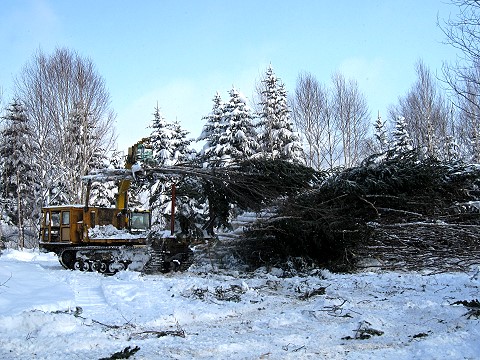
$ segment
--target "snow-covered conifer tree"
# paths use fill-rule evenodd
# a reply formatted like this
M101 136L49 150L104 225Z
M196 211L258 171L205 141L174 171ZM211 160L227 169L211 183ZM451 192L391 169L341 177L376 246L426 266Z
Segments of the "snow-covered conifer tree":
M253 123L253 115L251 109L248 107L246 98L234 88L229 92L230 100L224 105L221 123L222 132L219 139L219 146L216 147L216 156L220 158L223 163L237 162L249 159L258 152L259 146L257 140L257 135Z
M220 138L223 131L224 130L222 120L224 108L224 105L218 91L213 99L213 107L211 113L203 118L205 122L201 136L196 140L201 141L206 141L199 155L199 160L207 166L215 167L219 160L220 160L217 155L220 142Z
M460 149L456 140L453 135L449 135L446 137L445 144L445 148L444 152L446 161L455 161L460 159Z
M86 187L81 178L89 173L92 169L102 167L106 159L106 150L103 148L100 136L96 133L95 124L90 114L85 110L87 108L81 103L76 103L66 122L65 141L59 143L64 156L62 156L56 170L59 171L58 177L61 181L61 185L58 189L58 197L54 199L50 199L49 203L84 203L86 192ZM97 184L94 186L101 186Z
M112 181L105 182L93 182L91 187L90 198L90 202L93 206L110 207L115 205L115 195L117 192L117 185ZM118 151L114 151L109 159L104 155L104 151L100 150L94 154L90 163L90 169L113 168L118 168L121 166L119 161L120 155Z
M153 154L153 159L157 165L161 166L164 165L171 165L172 155L172 147L171 140L172 132L167 122L161 113L157 103L157 105L155 108L153 121L151 126L152 130L149 138L148 145L152 148Z
M184 129L183 129L178 121L166 125L170 130L170 138L171 160L171 164L177 164L182 163L190 159L194 156L194 151L190 147L192 140L187 138L188 132Z
M169 123L163 117L157 104L154 112L154 116L151 127L152 131L148 141L148 146L153 150L153 159L157 166L168 166L182 163L193 157L193 150L190 149L191 140L187 138L188 132L182 128L178 122ZM142 190L148 192L149 204L152 211L153 224L161 228L165 226L168 221L166 221L171 215L172 186L175 184L176 190L176 202L177 214L180 219L183 214L186 218L190 216L190 212L191 206L187 206L188 199L184 195L183 182L178 183L178 179L166 176L161 180L155 180L148 184L144 184Z
M207 166L216 167L221 167L233 162L240 162L251 158L256 155L259 149L256 133L253 122L254 117L250 108L248 107L246 98L233 87L229 92L230 98L228 102L222 104L218 95L214 98L214 107L210 115L207 119L207 127L201 137L208 139L207 144L203 152ZM231 209L223 189L212 184L203 183L203 194L208 200L208 215L209 219L206 225L206 229L209 234L214 234L214 227L223 226L227 226L229 214Z
M6 121L6 126L1 132L0 154L2 161L2 187L1 191L2 203L5 204L4 213L13 225L17 226L19 230L19 236L20 246L24 246L25 241L24 232L26 226L35 226L39 215L37 206L37 197L39 189L36 170L36 165L33 161L33 155L36 151L31 140L32 134L25 111L22 105L19 101L14 100L10 105L4 118Z
M175 186L175 217L177 225L176 230L180 229L182 233L193 235L191 232L199 226L197 226L198 214L202 211L199 199L202 197L200 193L201 189L198 179L185 177L173 178L168 181L168 186L165 190L165 200L161 207L163 215L168 219L171 215L171 207L172 185ZM190 148L191 140L187 138L188 132L182 128L179 122L176 121L167 125L171 132L170 145L171 143L171 164L175 165L187 162L195 157L195 151Z
M383 121L379 113L378 116L374 125L374 136L376 141L376 145L375 148L378 149L378 152L381 153L385 152L388 148L388 139L386 126L386 121Z
M172 159L171 128L163 116L157 103L154 109L152 122L150 126L151 132L147 140L143 145L151 149L152 153L152 160L156 166L166 166L171 165ZM157 179L153 179L147 183L133 183L130 191L132 200L136 206L142 206L141 202L142 194L147 194L148 200L148 205L152 211L152 223L155 225L159 224L162 225L164 224L162 213L164 204L169 198L166 194L167 189L171 188L171 183L167 178L161 181Z
M294 132L287 101L287 93L283 83L276 77L271 65L267 70L265 77L262 81L261 100L261 110L259 114L260 142L261 151L264 157L274 159L279 159L291 161L300 162L302 158L301 144L298 137Z
M392 134L392 141L390 146L390 150L393 154L393 157L400 157L407 152L413 150L413 143L407 129L407 124L403 116L398 116L395 124L395 128Z
M221 137L226 131L224 120L225 105L222 101L220 94L217 92L213 99L213 106L211 112L206 116L202 118L205 122L203 128L202 133L197 141L205 141L203 148L197 157L198 161L206 167L221 167L225 164L222 161L222 152ZM228 218L229 209L223 209L221 202L223 193L207 182L196 180L200 182L198 187L201 191L198 203L202 202L206 203L208 212L209 220L207 224L207 232L212 235L214 234L214 227L219 223L218 218Z

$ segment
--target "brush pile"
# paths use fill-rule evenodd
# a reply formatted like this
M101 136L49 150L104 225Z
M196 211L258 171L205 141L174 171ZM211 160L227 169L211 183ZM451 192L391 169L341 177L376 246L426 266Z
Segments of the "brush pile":
M432 159L420 159L417 153L413 151L398 156L378 155L367 158L360 166L339 171L327 177L311 189L286 199L276 207L274 215L257 223L247 233L247 238L243 245L243 256L250 265L279 264L294 258L310 259L315 264L336 271L349 271L368 266L375 266L387 269L412 269L461 270L480 262L480 166L457 163L447 163Z

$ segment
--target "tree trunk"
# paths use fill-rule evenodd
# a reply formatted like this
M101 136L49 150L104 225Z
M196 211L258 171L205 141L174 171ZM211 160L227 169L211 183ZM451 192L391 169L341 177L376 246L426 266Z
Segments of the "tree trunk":
M18 220L18 224L17 224L19 232L19 241L20 249L23 250L25 243L23 227L22 211L21 206L20 184L20 173L18 169L17 170L17 175L16 173L17 179L17 200Z

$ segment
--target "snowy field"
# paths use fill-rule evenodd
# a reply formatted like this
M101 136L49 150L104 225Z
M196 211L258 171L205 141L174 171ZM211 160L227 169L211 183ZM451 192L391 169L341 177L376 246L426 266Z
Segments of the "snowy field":
M468 273L444 273L433 275L392 272L341 275L320 271L301 277L282 277L281 270L264 271L248 274L233 271L212 273L210 266L194 266L186 273L143 276L135 272L121 272L114 276L69 271L62 269L53 255L9 250L0 257L0 359L102 359L128 348L134 353L132 359L480 359L480 321L475 311L455 302L479 298L480 274L477 268Z

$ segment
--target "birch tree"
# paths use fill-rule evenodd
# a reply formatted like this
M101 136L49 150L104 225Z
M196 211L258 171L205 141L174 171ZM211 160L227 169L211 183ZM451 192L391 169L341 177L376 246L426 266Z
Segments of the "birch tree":
M398 116L405 117L407 129L412 139L414 147L421 150L429 157L444 158L445 154L444 144L450 129L449 122L450 118L448 105L439 87L427 66L420 59L415 66L417 77L416 81L408 92L404 97L400 97L397 105L393 106L389 109L390 117L393 123Z
M345 166L349 167L357 164L365 153L366 147L366 139L369 121L369 112L365 97L360 91L357 83L353 79L347 80L339 73L332 75L332 86L329 88L319 83L312 74L301 74L298 78L294 97L291 101L292 115L296 126L304 141L304 151L307 165L311 166L317 169L325 168L332 169L338 166Z
M82 194L82 183L72 179L66 170L72 165L70 159L79 154L72 154L71 141L76 137L80 138L83 163L73 168L80 176L85 174L85 165L99 148L109 151L114 145L114 113L110 106L110 98L104 80L98 73L92 61L67 48L58 48L50 55L37 51L15 80L15 91L17 96L25 106L27 115L32 125L32 140L38 149L36 156L40 169L40 177L42 181L42 203L46 204L66 201L71 202L76 201ZM72 116L77 118L77 129L72 128ZM78 132L78 126L89 132ZM59 195L66 195L68 199L60 199Z
M305 161L306 165L316 169L326 168L332 168L337 164L338 158L338 153L337 148L339 140L337 127L332 116L330 91L323 85L310 73L303 73L298 76L294 95L290 101L292 112L292 117L296 128L300 135L303 142L303 148Z
M470 113L473 115L480 112L480 105L476 99L480 94L480 8L480 2L475 0L451 0L450 2L458 7L458 12L454 16L450 16L447 20L438 23L446 38L446 43L450 45L461 53L453 63L444 63L443 72L446 81L460 101L457 104L462 110L469 111L476 109ZM464 106L467 102L469 106Z
M369 120L370 116L366 99L359 89L358 84L354 79L347 80L342 74L337 73L332 76L333 88L333 109L335 121L338 127L341 138L341 142L342 164L346 167L351 167L358 164L362 159L365 154L365 149Z

